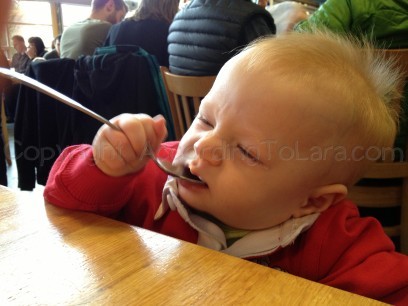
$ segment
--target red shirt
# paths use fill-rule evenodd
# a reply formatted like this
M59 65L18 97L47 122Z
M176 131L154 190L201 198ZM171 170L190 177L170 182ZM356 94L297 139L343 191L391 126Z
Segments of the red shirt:
M395 252L393 242L385 235L379 222L372 218L360 218L357 207L350 201L345 200L322 213L312 227L298 237L292 245L278 250L271 254L260 258L250 258L250 260L314 281L392 304L408 305L408 256ZM167 175L157 168L153 162L149 162L145 168L138 173L117 178L107 176L98 169L93 161L91 147L87 145L69 147L63 152L53 166L44 193L45 199L55 205L66 208L93 212L110 217L163 234L194 243L196 243L198 235L175 211L169 211L160 219L155 222L153 218L161 202L162 192ZM168 143L166 148L176 149L179 143Z

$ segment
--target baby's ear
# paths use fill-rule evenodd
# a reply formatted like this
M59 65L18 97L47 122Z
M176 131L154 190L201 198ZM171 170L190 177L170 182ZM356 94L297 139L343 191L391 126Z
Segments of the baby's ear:
M323 212L331 206L341 201L346 197L347 193L347 186L340 184L335 184L331 185L328 185L316 188L310 195L306 203L299 208L292 216L296 218L308 215L314 213L319 212Z

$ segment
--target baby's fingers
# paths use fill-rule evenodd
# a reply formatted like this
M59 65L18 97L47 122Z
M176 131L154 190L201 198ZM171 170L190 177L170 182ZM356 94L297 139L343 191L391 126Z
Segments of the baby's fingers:
M126 146L130 148L128 150L132 151L131 144L126 144L128 141L126 135L121 131L114 130L106 125L101 127L98 132L94 139L93 144L93 157L96 164L103 172L109 175L114 176L120 176L126 174L129 170L129 168L122 156L124 151L127 151Z
M126 117L121 117L117 124L119 127L125 134L136 152L141 152L139 151L145 152L146 147L146 143L148 143L154 148L158 147L167 135L167 131L165 126L165 122L164 118L160 115L153 118L147 115L143 114L139 114L135 115L130 115L134 120L122 120L127 118Z
M128 164L133 168L140 168L145 165L149 156L149 151L147 147L148 142L154 150L157 150L159 146L167 134L164 117L160 116L153 118L144 114L138 114L136 115L122 115L116 123L126 136L134 152L123 151L121 155Z
M118 176L138 171L144 167L148 160L149 156L149 152L147 149L147 142L151 145L154 150L156 150L167 134L164 117L160 116L153 118L147 115L141 114L134 115L130 114L123 114L110 120L120 129L116 130L104 125L99 131L93 142L94 152L94 158L97 165L102 171L109 175Z

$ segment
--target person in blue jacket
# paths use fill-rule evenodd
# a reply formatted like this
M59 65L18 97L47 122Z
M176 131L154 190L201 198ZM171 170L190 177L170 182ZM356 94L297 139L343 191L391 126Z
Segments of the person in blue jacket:
M105 46L116 45L137 45L156 57L160 65L168 67L167 37L170 25L178 9L179 0L142 0L140 3L133 16L111 27L105 42Z

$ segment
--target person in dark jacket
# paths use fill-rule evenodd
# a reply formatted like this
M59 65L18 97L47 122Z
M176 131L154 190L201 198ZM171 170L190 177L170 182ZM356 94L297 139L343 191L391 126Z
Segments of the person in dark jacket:
M246 0L194 0L176 15L173 22L170 26L168 39L169 47L169 66L171 72L176 74L201 76L217 74L223 65L243 47L258 37L275 34L276 30L272 16L264 8Z
M111 27L105 42L105 46L116 45L134 45L142 48L152 55L155 55L160 65L168 67L167 37L170 24L178 10L179 0L142 0L139 5L133 16Z

